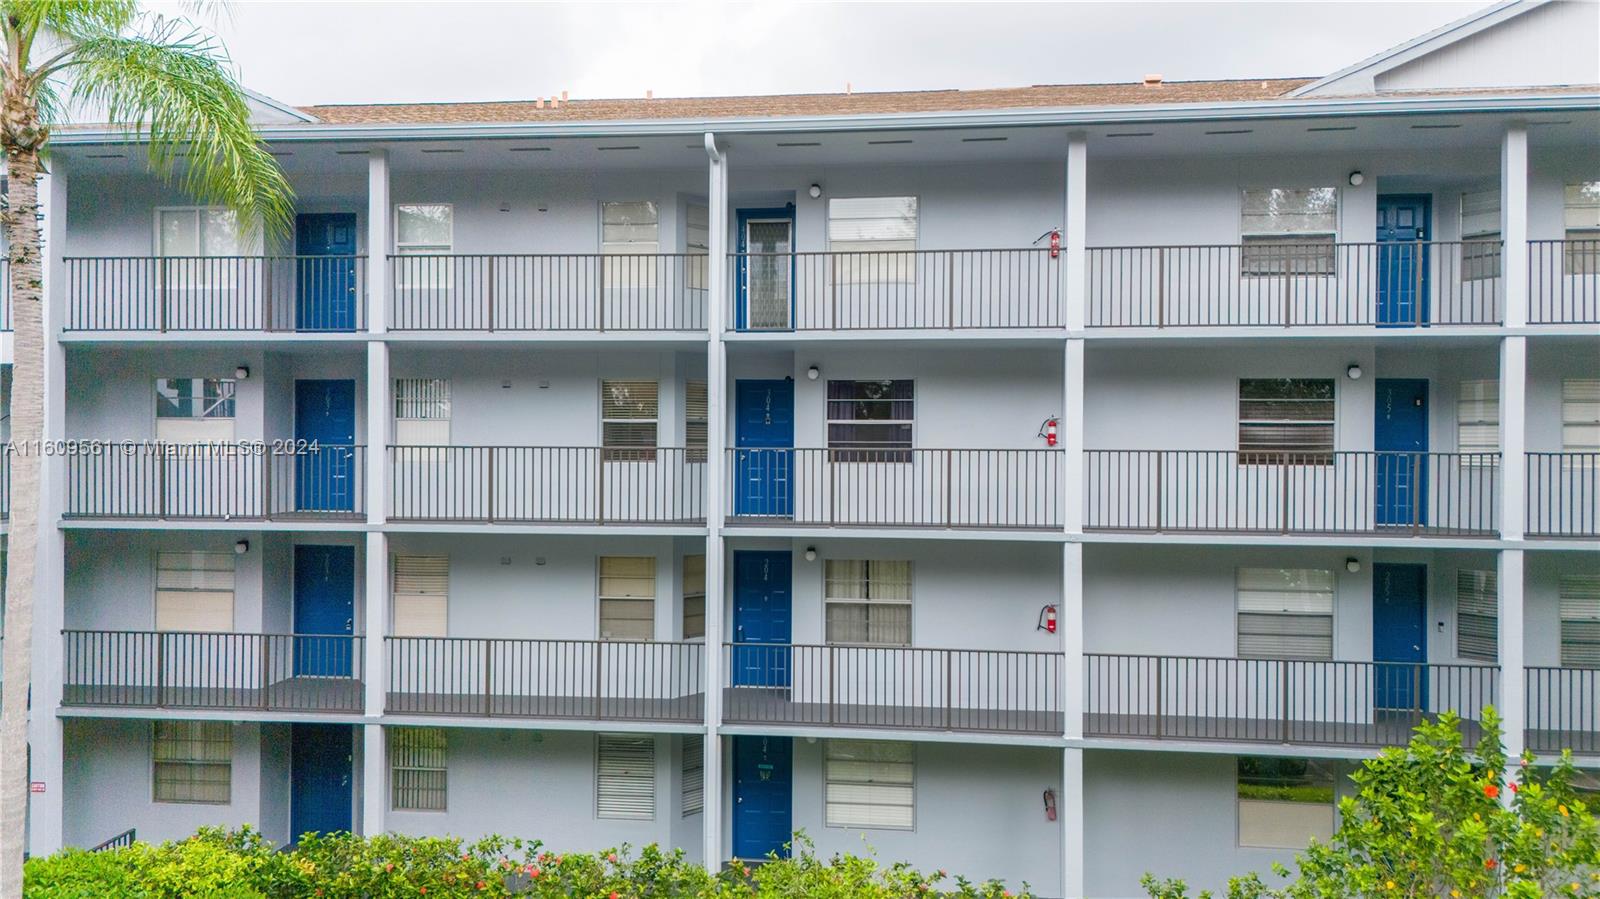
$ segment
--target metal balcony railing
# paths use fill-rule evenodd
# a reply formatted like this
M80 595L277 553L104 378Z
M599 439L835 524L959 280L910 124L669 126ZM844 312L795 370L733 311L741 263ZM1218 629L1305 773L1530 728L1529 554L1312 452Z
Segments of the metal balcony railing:
M1048 449L739 449L727 449L728 522L743 525L805 525L977 529L1048 529L1061 527L1060 488L1063 453Z
M1600 537L1600 452L1526 453L1527 517L1525 523L1525 534L1535 537Z
M1568 749L1579 754L1600 754L1600 668L1548 667L1530 667L1525 669L1526 687L1527 747L1537 752L1557 753Z
M390 637L385 640L389 661L386 712L400 714L699 723L704 718L703 643L479 638Z
M1048 249L1006 249L760 253L733 253L729 259L729 298L726 327L739 331L769 331L1062 328L1066 324L1061 289L1065 260Z
M446 521L492 523L643 524L695 525L705 523L704 448L629 447L391 446L392 495L391 518L401 521Z
M185 444L77 441L79 452L68 452L66 518L87 519L352 520L365 517L365 445L251 444Z
M1206 532L1414 534L1470 536L1492 536L1497 532L1499 460L1498 453L1400 453L1361 451L1287 453L1187 450L1087 450L1086 526L1093 529L1158 532Z
M1499 668L1491 666L1104 654L1087 654L1085 735L1099 737L1382 747L1407 743L1417 722L1447 710L1463 717L1469 740L1478 737L1477 719L1482 709L1496 701Z
M401 255L388 257L391 270L390 329L397 331L496 331L519 332L621 331L625 332L706 331L708 259L704 254L643 254Z
M135 257L69 257L64 260L67 285L65 332L348 332L365 330L365 256L235 256L167 257L139 256Z
M82 706L360 713L363 709L363 636L335 635L82 630L65 630L63 705Z
M1529 241L1529 324L1600 324L1600 239Z
M1502 243L1498 241L1343 243L1308 241L1303 243L1175 246L1100 247L1087 249L1088 326L1096 328L1234 327L1484 325L1499 323L1503 318Z
M842 645L786 645L731 643L723 646L726 669L724 716L727 723L820 726L1058 735L1063 731L1062 688L1062 653Z

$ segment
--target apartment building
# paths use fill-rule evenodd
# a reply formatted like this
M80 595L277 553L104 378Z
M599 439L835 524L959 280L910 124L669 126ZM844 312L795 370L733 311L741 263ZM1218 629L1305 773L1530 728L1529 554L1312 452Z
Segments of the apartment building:
M61 132L47 186L47 436L76 449L45 459L31 732L33 852L250 822L278 842L312 830L538 837L557 849L662 842L712 864L779 851L797 830L816 845L1030 885L1043 896L1129 896L1146 870L1214 888L1332 831L1345 774L1426 716L1456 709L1469 736L1493 703L1514 746L1600 768L1600 15L1593 3L1504 3L1325 78L1039 87L997 91L296 108L256 98L261 130L297 191L296 232L277 246L241 241L234 220L160 183L125 136L85 126Z

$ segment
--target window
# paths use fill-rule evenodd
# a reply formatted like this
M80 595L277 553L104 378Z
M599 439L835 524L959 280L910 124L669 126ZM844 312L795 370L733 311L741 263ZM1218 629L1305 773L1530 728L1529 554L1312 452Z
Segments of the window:
M215 257L244 255L245 251L236 214L231 210L220 207L186 207L157 209L157 254L163 257ZM215 266L200 266L192 273L200 276L208 273Z
M1242 568L1237 570L1238 654L1243 658L1310 660L1331 660L1333 656L1333 630L1334 574L1331 570L1308 569Z
M681 784L682 815L686 817L703 812L704 792L704 738L700 735L687 735L682 738Z
M685 211L685 250L689 257L686 261L685 279L687 288L694 290L703 290L709 287L708 271L709 257L709 214L707 206L698 204L688 204Z
M1499 406L1498 381L1493 379L1463 381L1458 399L1457 422L1458 437L1457 448L1459 453L1497 453L1499 449Z
M1239 383L1239 419L1238 444L1240 464L1267 464L1330 465L1333 460L1335 403L1334 380L1280 378L1276 379L1241 379Z
M1462 658L1493 663L1498 661L1497 618L1497 572L1484 570L1458 570L1456 591L1457 607L1457 655Z
M656 593L656 561L654 557L604 556L599 558L599 596L600 638L606 640L635 640L648 641L654 639L654 605Z
M1499 188L1463 193L1461 199L1462 280L1476 280L1500 277L1501 271L1501 209Z
M1237 759L1238 839L1240 846L1304 850L1313 839L1325 843L1331 838L1334 828L1335 796L1335 777L1329 760L1244 756Z
M156 562L155 626L157 631L214 632L232 632L234 622L235 556L232 552L180 552L158 552Z
M394 637L447 637L449 562L448 556L422 556L396 555L393 560L393 612L392 631Z
M656 381L602 380L601 385L602 442L604 459L608 461L654 461L657 436L658 386Z
M1243 191L1241 231L1241 273L1248 276L1293 275L1331 275L1335 273L1335 237L1337 230L1338 190L1332 187L1298 189L1283 188L1247 189Z
M227 804L231 799L232 724L221 721L154 721L153 726L153 799L157 802Z
M906 742L827 740L825 751L825 817L827 826L896 829L913 829L915 822L914 781L914 745Z
M1562 667L1600 668L1600 574L1563 575L1558 582L1560 617L1560 657Z
M443 811L447 808L447 733L445 729L433 727L396 727L388 729L388 748L392 805L395 810Z
M231 379L195 378L167 378L156 380L156 436L158 440L171 443L198 443L231 442L234 438L235 400L235 382Z
M833 461L848 462L911 462L914 418L914 382L910 380L875 380L865 381L829 380L827 386L828 443Z
M685 419L684 430L687 462L705 462L707 454L708 420L707 381L686 381L685 400Z
M827 642L831 644L860 644L906 646L911 644L912 584L912 566L910 561L830 560L825 563L824 593Z
M1600 379L1563 379L1562 384L1562 443L1564 453L1591 453L1600 452Z
M1566 244L1564 270L1568 274L1600 274L1600 180L1565 184L1564 197L1564 215Z
M448 290L454 286L454 259L449 257L453 247L453 207L448 204L410 204L396 206L395 246L396 256L421 258L395 260L396 288L405 291Z
M656 255L659 251L659 221L657 204L651 201L602 202L602 220L601 253L606 256L602 273L604 285L609 288L649 288L656 284ZM627 258L647 253L644 258Z
M828 201L828 244L830 252L844 254L833 258L835 283L844 284L887 283L912 283L916 277L915 263L918 234L918 199L914 197L875 197L871 198L835 198Z
M655 816L655 740L650 736L600 734L597 738L597 817L614 819L653 820Z
M447 379L413 378L400 378L395 381L394 415L395 419L395 443L404 446L437 446L448 445L450 437L451 399L451 382Z
M705 576L705 568L706 560L703 554L683 556L682 584L683 604L682 636L685 640L704 637L705 629L705 603L706 599Z

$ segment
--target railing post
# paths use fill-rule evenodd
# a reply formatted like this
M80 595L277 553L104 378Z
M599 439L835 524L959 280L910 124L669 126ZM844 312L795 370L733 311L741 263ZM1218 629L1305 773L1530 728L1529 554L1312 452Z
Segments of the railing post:
M829 695L827 719L830 725L834 724L838 699L837 694L838 677L837 672L837 648L831 645L823 646L823 651L827 653L829 664Z
M598 286L597 295L597 331L605 331L606 288L605 279L607 264L606 256L602 255L596 259L598 270L596 282Z
M162 332L167 331L167 301L166 278L166 257L158 256L156 260L156 284L157 318L158 330Z
M1154 690L1154 734L1157 739L1161 739L1164 735L1164 657L1156 656L1156 678Z
M262 462L262 494L261 499L263 517L269 520L273 518L275 504L273 499L271 474L275 455L275 451L269 443L263 451Z
M1156 532L1161 532L1164 528L1164 488L1165 450L1158 450L1156 456L1156 469L1153 486L1153 500L1155 508L1154 524Z
M955 322L954 271L955 251L945 251L947 260L947 279L946 283L947 303L947 328L952 330L956 327Z
M1413 274L1413 293L1414 323L1419 326L1424 322L1423 307L1425 299L1423 295L1424 273L1424 257L1423 250L1424 244L1419 240L1414 240Z
M491 638L484 641L483 675L484 684L483 699L483 716L490 717L493 713L492 666L495 640Z
M158 517L165 520L168 516L167 501L168 492L168 468L166 455L168 445L164 442L158 442L156 446L157 452L159 493L158 498Z
M944 456L943 475L943 490L945 498L945 526L948 528L953 526L953 484L951 476L952 450L945 448L942 452Z
M1421 531L1423 497L1424 492L1421 488L1420 478L1422 474L1421 456L1417 453L1410 453L1411 481L1411 500L1412 514L1411 529L1414 535Z
M1281 286L1284 322L1282 327L1289 328L1292 322L1291 279L1292 255L1288 246L1282 248L1284 252L1282 264Z
M1280 716L1280 742L1287 744L1290 740L1289 717L1288 660L1279 660L1278 665L1279 672L1278 685Z
M1279 493L1279 508L1280 533L1287 534L1289 530L1289 471L1288 456L1286 453L1280 456L1279 475L1280 484Z
M952 684L951 649L943 649L944 659L944 730L950 730L951 724L953 697Z
M595 664L593 685L594 691L593 718L598 721L602 719L603 715L602 694L603 672L603 656L605 641L602 639L595 642Z
M490 333L495 331L496 295L496 280L497 256L489 255L487 265L488 269L487 274L486 294L487 300L487 329Z
M487 453L488 470L486 480L487 492L485 513L492 524L497 518L496 512L497 494L496 484L497 454L498 447L490 446Z
M260 696L259 707L263 710L269 709L270 673L270 655L272 640L270 635L261 635L258 650L259 659L258 661L260 677L259 688Z
M155 707L165 707L166 681L166 640L169 635L165 632L156 632L157 645L156 662L156 682Z
M604 448L600 448L595 454L596 501L595 518L596 524L604 524L605 518L604 508L605 504L605 465Z
M1156 287L1157 309L1157 328L1165 328L1165 274L1167 263L1168 248L1164 246L1158 248L1157 283Z

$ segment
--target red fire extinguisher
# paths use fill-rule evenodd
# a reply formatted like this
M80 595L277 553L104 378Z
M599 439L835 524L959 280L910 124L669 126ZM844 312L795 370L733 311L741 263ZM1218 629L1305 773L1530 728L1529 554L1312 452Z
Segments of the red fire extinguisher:
M1056 801L1054 789L1046 789L1043 793L1044 810L1047 821L1055 822L1057 818Z
M1037 435L1045 440L1048 447L1053 447L1057 445L1058 439L1058 419L1056 416L1045 419Z
M1041 610L1036 630L1043 630L1051 634L1056 633L1057 627L1057 612L1056 605L1045 605Z
M1060 256L1061 242L1061 234L1060 230L1051 230L1049 238L1049 244L1050 258L1056 259Z

